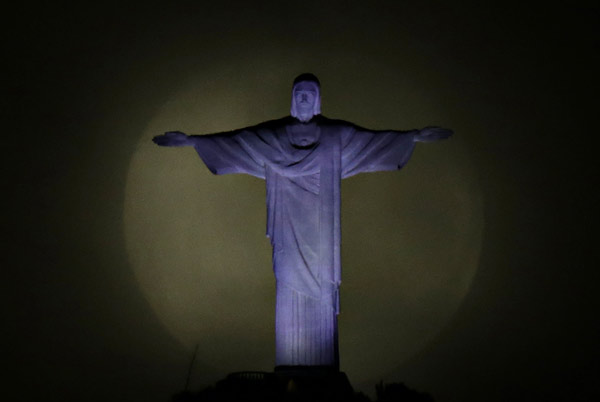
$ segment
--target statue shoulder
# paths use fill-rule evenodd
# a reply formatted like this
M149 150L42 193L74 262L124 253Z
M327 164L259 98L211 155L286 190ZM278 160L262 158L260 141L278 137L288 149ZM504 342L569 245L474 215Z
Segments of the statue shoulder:
M274 138L278 137L280 132L285 129L285 127L293 122L294 118L290 116L287 116L282 118L265 121L257 124L236 130L231 134L239 134L245 137L249 140L254 137L257 137L266 142L271 142Z
M291 124L296 120L291 116L286 116L281 118L271 120L260 123L253 127L257 129L269 130L275 130L286 126Z
M356 125L350 122L338 119L332 119L319 115L318 125L322 128L335 135L340 135L345 138L355 131Z
M315 118L319 126L326 126L328 127L342 129L347 128L351 128L355 126L354 124L343 120L337 119L333 119L326 117L322 115L319 115L315 117Z

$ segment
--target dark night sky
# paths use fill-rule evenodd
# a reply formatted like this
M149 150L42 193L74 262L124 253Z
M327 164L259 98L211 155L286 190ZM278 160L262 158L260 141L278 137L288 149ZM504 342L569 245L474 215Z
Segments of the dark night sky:
M287 113L289 83L297 73L311 70L319 75L332 101L323 113L366 125L392 113L393 99L404 97L397 88L411 88L405 96L434 97L431 108L452 120L427 122L428 102L423 103L425 119L406 123L388 119L402 130L429 123L452 126L465 141L482 193L485 222L479 266L469 291L453 318L427 345L385 377L432 393L440 401L584 400L594 392L600 372L598 340L597 252L592 247L596 224L595 167L591 142L597 131L598 8L582 6L554 7L469 5L459 6L397 1L367 2L219 2L177 2L161 8L152 4L76 6L26 4L3 14L4 60L5 168L3 280L5 313L2 392L20 395L16 400L165 400L183 387L190 352L175 339L154 312L138 284L126 250L123 223L128 168L145 128L167 101L194 77L243 89L247 79L285 89L275 106L260 98L246 110L248 124ZM198 376L211 371L210 364L198 363ZM237 128L221 125L215 131Z

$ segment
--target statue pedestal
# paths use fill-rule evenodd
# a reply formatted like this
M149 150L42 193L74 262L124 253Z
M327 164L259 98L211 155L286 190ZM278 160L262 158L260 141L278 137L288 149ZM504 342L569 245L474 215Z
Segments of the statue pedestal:
M290 400L341 401L351 400L354 394L352 387L345 373L341 372L336 368L328 366L279 366L275 368L274 373L278 383L282 386L285 394Z
M364 401L364 398L357 398L345 373L341 372L335 368L323 366L277 366L273 372L238 372L229 374L225 379L218 381L215 387L208 388L198 393L183 392L173 397L172 402L190 402L213 401L225 402L229 401L296 402L310 401L321 402Z

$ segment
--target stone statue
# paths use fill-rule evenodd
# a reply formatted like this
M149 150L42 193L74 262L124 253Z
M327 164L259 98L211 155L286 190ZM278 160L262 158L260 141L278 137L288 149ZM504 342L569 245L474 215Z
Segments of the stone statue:
M168 132L152 139L159 146L193 146L210 171L215 174L243 173L267 180L267 233L273 248L273 268L276 279L276 366L326 366L339 369L337 318L339 311L339 288L341 281L340 242L340 180L360 173L397 170L407 163L417 142L431 142L449 137L453 131L436 127L402 132L390 130L380 131L369 130L345 121L329 119L320 114L320 83L313 74L302 74L295 79L292 90L291 116L228 132L206 135L189 135L179 132Z

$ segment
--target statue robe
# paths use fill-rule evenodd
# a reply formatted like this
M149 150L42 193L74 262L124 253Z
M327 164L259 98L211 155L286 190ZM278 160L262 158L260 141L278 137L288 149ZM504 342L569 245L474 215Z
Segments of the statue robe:
M348 122L328 119L318 114L308 124L289 117L226 133L193 136L196 151L213 174L243 173L267 180L267 233L273 248L273 268L276 279L276 366L339 366L337 335L337 315L339 311L339 288L341 281L340 242L340 179L360 173L400 169L409 159L415 146L412 132L366 130Z

